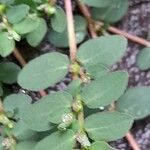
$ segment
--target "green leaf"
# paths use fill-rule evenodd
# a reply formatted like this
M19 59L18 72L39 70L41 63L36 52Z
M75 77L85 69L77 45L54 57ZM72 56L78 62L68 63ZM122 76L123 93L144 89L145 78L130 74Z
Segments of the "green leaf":
M61 33L57 32L53 30L52 29L49 33L48 40L57 47L62 47L64 48L69 47L68 36L67 26L66 29ZM84 39L86 35L86 31L87 25L86 21L83 17L79 16L75 16L75 22L74 20L75 25L76 39L77 44L82 42Z
M50 150L48 149L57 150L72 150L74 148L75 142L75 136L73 131L69 130L65 131L67 132L59 132L59 131L54 133L49 136L48 136L42 140L37 144L33 150Z
M92 140L98 141L102 140L103 141L112 141L120 138L124 136L128 131L131 127L133 123L133 118L130 116L126 114L117 112L100 112L102 113L97 113L87 117L85 120L85 129L87 132L89 136Z
M72 96L68 93L64 92L56 92L42 98L41 100L28 107L22 109L22 118L24 122L30 129L38 131L43 131L51 129L53 126L49 123L51 122L56 124L61 122L63 114L69 113L71 110L71 104L73 100Z
M85 104L90 108L98 108L102 106L106 106L112 102L116 100L122 95L125 90L127 86L128 80L128 76L127 72L121 71L117 71L108 74L92 82L88 85L83 88L82 91L81 96Z
M31 1L27 0L20 0L22 1L18 0L15 0L15 5L21 4L25 4L31 7L33 9L31 10L36 10L37 4L34 2L36 1L30 0Z
M15 45L15 41L9 37L8 33L6 32L0 32L0 54L2 57L6 57L7 56L11 53L12 53L13 49L14 51Z
M19 143L18 143L16 147L16 150L32 150L35 146L37 142L33 141L23 141Z
M27 17L27 18L20 22L13 25L13 29L19 34L26 34L31 32L36 29L39 24L39 18L31 18Z
M14 3L14 0L0 0L0 3L4 4L9 5Z
M141 119L147 117L150 113L150 87L146 87L142 86L141 87L137 87L128 89L124 95L118 100L116 106L117 110L123 112L127 113L131 115L136 119Z
M12 94L6 97L5 98L3 104L3 105L5 112L9 112L13 113L14 116L18 118L19 117L20 119L20 114L23 108L28 106L28 104L29 106L31 102L31 98L27 95L23 94Z
M84 3L89 6L94 7L107 7L113 4L112 1L113 0L82 0L83 2Z
M38 57L32 60L23 68L18 77L18 81L19 85L26 89L36 91L47 88L47 87L52 86L58 82L62 80L61 79L65 77L65 76L68 72L69 64L69 60L67 56L56 52L51 52L53 53L48 53Z
M82 85L81 86L82 82L80 79L75 79L77 80L73 80L68 86L66 90L66 91L72 95L73 96L75 96L80 93Z
M150 48L149 47L142 49L139 53L139 54L137 58L137 63L138 67L142 70L146 70L150 68Z
M109 70L107 67L101 64L95 64L97 65L92 65L85 67L86 70L86 74L90 76L91 78L95 79L100 78L105 75L107 75L107 74Z
M13 130L12 128L12 133L15 138L20 141L23 140L33 140L37 139L37 132L36 132L32 130L27 128L27 125L24 124L22 120L18 120L20 121L15 124Z
M34 47L38 46L43 39L47 31L47 25L45 20L41 18L39 20L39 24L36 29L29 33L26 38L27 38L27 42L32 46Z
M108 35L110 36L102 36L95 39L89 40L81 45L78 50L77 57L78 61L82 63L83 65L88 66L96 64L101 64L105 65L110 66L114 64L118 61L120 60L123 55L125 51L127 46L127 42L126 38L123 37L118 35L112 35L114 36Z
M94 8L91 10L92 16L95 19L104 21L109 23L113 23L118 21L124 16L127 11L129 5L128 4L128 0L111 0L111 5L107 7L103 8Z
M6 16L9 22L13 24L18 22L25 18L28 14L29 12L30 7L28 5L24 4L20 4L20 5L13 6L7 9L6 14Z
M0 81L7 84L11 84L16 82L17 80L18 73L19 73L21 69L20 68L19 66L11 62L6 62L4 63L0 63Z
M114 150L108 145L109 144L103 141L99 141L97 142L92 143L91 148L90 146L89 150Z
M64 10L60 7L57 6L56 8L56 12L55 13L51 18L51 24L54 31L59 32L63 32L65 29L67 25L66 15L65 14Z

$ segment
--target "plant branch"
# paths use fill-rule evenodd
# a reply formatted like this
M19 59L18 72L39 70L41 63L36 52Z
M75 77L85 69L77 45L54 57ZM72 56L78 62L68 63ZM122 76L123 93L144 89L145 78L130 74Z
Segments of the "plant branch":
M71 0L64 0L65 4L66 13L67 17L68 27L68 35L69 41L70 53L70 57L73 64L76 60L77 47L76 42L75 30L74 25L73 14Z
M95 32L94 37L94 38L97 37L96 31L93 29L90 29L91 27L90 23L91 24L92 22L91 15L87 7L79 0L77 1L78 3L78 5L82 13L85 17L87 20L89 24L88 23L89 28L90 32L92 30L91 35L93 38L93 32ZM126 138L130 144L133 149L134 150L140 150L140 149L136 141L131 133L130 132L126 134ZM139 43L145 45L143 44L148 44L145 40L138 37L136 37L127 33L126 33L122 31L118 32L117 33L117 34L121 33L119 34L124 35L122 34L123 32L126 36L124 37L128 37L128 38L133 40ZM113 31L119 31L119 30L113 27L110 27L109 30L110 32L110 30ZM115 109L115 105L113 104L112 104L114 109ZM101 22L101 26L103 25Z
M23 68L26 64L26 61L25 60L21 54L17 49L16 47L13 52L13 54ZM39 92L42 97L47 95L45 91L43 90L39 91Z
M138 43L147 47L150 47L150 41L148 41L144 39L139 37L126 32L116 28L112 26L110 26L109 28L108 26L108 31L112 32L113 33L125 36L125 37L134 42ZM90 32L92 30L92 32L95 31L94 29L95 28L91 29L91 24L93 24L93 22L95 22L95 25L99 25L101 28L104 24L103 23L99 21L93 21L91 17L91 15L87 7L79 0L77 1L78 3L78 5L82 13L85 17L87 20L89 24L89 28ZM92 35L94 33L90 34Z

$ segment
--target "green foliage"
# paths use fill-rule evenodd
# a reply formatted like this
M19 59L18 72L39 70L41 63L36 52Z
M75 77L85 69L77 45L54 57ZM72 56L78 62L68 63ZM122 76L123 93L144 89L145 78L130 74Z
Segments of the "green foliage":
M69 65L69 61L68 57L59 53L55 52L51 53L45 54L29 62L23 69L20 73L18 79L18 83L24 88L30 90L36 91L47 88L47 87L52 86L58 82L63 78L64 78L68 71ZM29 79L30 76L30 81Z
M142 86L140 87L132 88L128 89L124 95L122 95L122 96L119 100L118 102L117 100L117 110L123 112L127 113L133 116L135 120L136 119L141 119L147 117L150 113L150 102L149 104L150 98L150 87L146 87Z
M115 35L113 36L105 36L99 37L95 39L89 40L81 45L78 50L77 57L78 61L85 66L90 66L91 64L95 65L96 64L102 64L107 66L111 66L112 65L118 61L120 60L123 55L125 51L127 45L127 41L124 37Z
M35 17L36 18L30 18L28 17L26 18L22 21L18 23L15 23L13 26L13 30L20 34L26 34L31 32L37 28L39 24L39 18Z
M9 22L13 24L16 23L17 23L23 19L28 15L29 11L29 6L25 4L22 4L18 5L11 7L8 9L7 8L6 15L6 16Z
M147 47L147 48L142 49L139 53L138 57L137 58L137 63L138 67L142 70L146 70L150 68L150 48Z
M53 149L54 150L62 149L63 150L69 150L73 149L73 148L75 144L75 136L73 131L69 130L65 131L67 132L61 132L59 131L54 133L49 136L48 136L42 140L37 144L33 150L39 150L43 149L45 150L49 150L49 148Z
M0 82L6 83L7 84L11 84L16 82L17 80L18 73L19 73L21 69L20 68L19 66L11 62L7 62L3 63L0 63Z
M103 8L93 8L91 12L92 12L92 16L94 19L101 20L105 22L112 23L119 21L125 14L127 12L128 6L128 0L122 0L124 1L116 0L111 0L111 5L108 6Z
M99 8L103 7L107 7L111 5L112 4L112 0L104 0L106 1L102 0L81 0L87 5L93 7L101 7Z
M127 73L122 71L120 71L116 72L110 73L92 82L88 85L84 87L82 91L81 96L86 105L90 108L98 108L102 106L105 106L116 100L122 95L125 90L127 86L128 81L128 77Z
M113 150L106 142L100 141L99 142L95 142L91 145L90 150Z
M50 30L48 40L49 38L49 41L57 47L62 47L64 48L69 46L68 37L68 35L67 26L64 31L60 33L53 30ZM83 17L79 16L75 16L74 19L75 17L74 26L75 24L76 40L77 44L81 43L84 39L86 35L86 30L87 26L86 21Z
M64 10L60 7L56 7L56 11L52 17L51 20L52 27L54 31L59 32L63 32L65 29L67 25L66 16Z
M104 112L100 113L97 113L87 117L85 120L85 129L87 132L90 138L97 141L103 140L104 141L112 141L117 139L120 138L126 134L131 127L133 122L133 118L130 116L129 115L117 112Z
M44 97L39 101L27 107L25 107L22 109L22 113L21 117L25 123L30 129L38 131L43 131L51 129L53 127L51 123L55 123L56 124L61 123L63 115L70 113L71 109L71 103L73 99L71 95L65 92L56 92Z
M18 145L17 143L16 150L31 150L35 147L36 143L35 141L22 141L24 142L20 142Z
M27 33L26 39L27 37L27 41L31 46L35 47L39 45L43 39L47 31L47 25L44 19L40 18L39 20L39 24L38 25L35 29L36 30L34 30L28 34Z
M0 30L0 55L3 57L5 57L11 53L12 53L13 49L14 51L15 44L14 40L11 38L10 38L8 33L6 32L1 32Z

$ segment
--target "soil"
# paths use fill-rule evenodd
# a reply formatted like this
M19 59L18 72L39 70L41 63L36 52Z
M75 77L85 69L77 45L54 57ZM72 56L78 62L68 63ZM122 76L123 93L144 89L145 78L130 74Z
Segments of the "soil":
M121 29L130 33L144 38L147 39L148 35L148 30L150 30L150 0L130 0L130 7L127 14L126 15L120 22L115 25L116 26ZM146 71L141 71L136 65L136 59L137 55L139 52L144 46L129 41L129 44L125 55L122 60L115 65L111 68L115 70L120 69L126 70L128 71L130 76L129 83L129 87L139 86L142 85L146 85L146 86L150 85L150 70ZM150 117L146 117L148 118L138 121L135 122L131 131L133 134L136 140L140 146L141 150L150 150ZM27 61L41 54L43 54L50 51L61 51L60 49L56 48L52 45L45 39L42 43L37 49L33 49L29 47L23 42L17 45L21 51ZM54 91L60 90L64 90L67 86L70 81L70 79L69 74L62 82L58 83L55 87L51 87L47 89L47 93L50 93ZM111 143L112 146L120 150L131 150L130 145L129 147L128 143L125 138L122 139ZM21 92L29 94L34 100L38 100L39 96L37 93L31 92L26 91L22 89L17 85L13 85L12 88L15 93ZM13 61L17 63L17 62L13 56L8 56L7 60ZM79 12L76 9L76 5L74 2L73 7L75 12ZM62 6L64 6L62 0L58 0L60 1L58 3Z

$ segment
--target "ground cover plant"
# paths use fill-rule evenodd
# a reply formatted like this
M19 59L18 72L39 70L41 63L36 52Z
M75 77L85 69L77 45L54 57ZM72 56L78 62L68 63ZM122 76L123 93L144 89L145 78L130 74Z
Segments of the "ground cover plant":
M126 14L128 7L128 0L121 1L121 0L108 0L79 0L75 1L78 5L81 13L73 13L71 0L64 0L64 9L54 0L0 0L0 54L3 60L0 64L0 121L1 125L0 136L0 149L5 150L50 150L109 150L116 149L109 145L109 143L125 136L128 140L134 150L140 149L129 131L135 121L147 117L150 113L150 106L149 102L150 96L150 87L143 86L132 88L128 88L129 73L124 70L112 70L111 67L119 61L124 55L127 48L128 42L127 38L136 42L140 42L147 47L139 53L137 60L137 64L141 70L148 70L150 66L149 62L150 44L148 41L122 33L112 34L106 32L115 29L109 25L120 20ZM18 43L24 40L32 47L37 47L45 38L57 48L62 48L61 52L59 51L46 53L35 58L26 63L16 47ZM39 93L41 97L35 102L30 95L19 93L9 93L5 87L16 82L22 89L33 92ZM55 85L63 80L67 75L72 79L65 90L57 91L50 93L45 92L46 89ZM5 60L5 58L13 53L20 65Z

